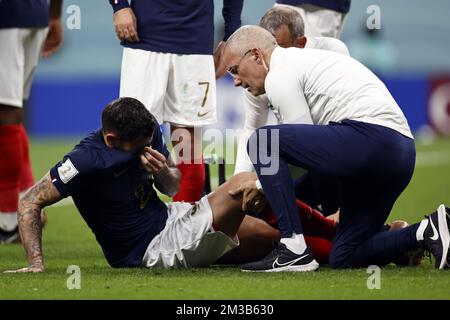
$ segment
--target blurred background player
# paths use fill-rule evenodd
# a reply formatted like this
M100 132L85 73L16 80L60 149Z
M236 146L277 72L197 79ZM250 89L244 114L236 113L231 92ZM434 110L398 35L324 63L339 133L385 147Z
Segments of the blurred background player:
M213 57L214 29L214 4L212 0L195 0L182 3L158 0L134 0L130 3L126 0L109 0L114 10L114 22L116 33L124 48L123 52L120 87L120 97L127 96L136 98L146 105L160 123L170 123L173 147L181 151L175 152L177 165L182 175L180 190L173 198L174 201L194 202L201 198L205 180L204 162L202 154L201 127L216 123L216 86L215 79L224 73L220 65L220 55L223 44L221 41ZM243 0L224 0L222 13L225 21L224 42L240 25Z
M346 15L350 8L351 0L277 0L276 5L288 5L297 10L301 15L305 23L305 33L307 36L330 37L339 38L342 30Z
M52 0L49 5L47 0L10 0L0 2L0 112L0 243L10 243L18 239L17 214L19 192L25 191L34 184L29 155L29 143L26 131L22 123L24 100L28 99L34 72L40 54L46 58L56 52L62 44L62 35L61 14L62 0Z

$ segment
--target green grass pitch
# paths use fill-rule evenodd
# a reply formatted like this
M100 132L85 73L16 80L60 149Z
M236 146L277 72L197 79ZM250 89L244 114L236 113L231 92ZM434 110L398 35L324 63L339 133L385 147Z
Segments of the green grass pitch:
M70 205L48 208L48 223L45 229L43 242L46 267L46 272L42 274L4 274L3 270L19 268L26 265L24 250L19 244L0 246L0 299L450 299L450 271L437 272L428 259L421 268L399 268L393 265L381 268L381 288L372 290L367 289L368 274L365 269L338 271L322 266L317 272L304 274L251 274L239 272L239 268L231 266L214 266L206 269L176 270L115 269L108 266L97 243L74 206ZM401 218L411 222L418 221L422 216L435 210L439 203L450 204L450 139L439 139L428 145L417 144L418 155L415 174L409 186L397 202L389 220ZM32 159L36 177L40 177L71 148L74 142L33 140L31 149ZM66 283L68 278L67 269L68 265L78 265L81 270L81 290L68 290Z

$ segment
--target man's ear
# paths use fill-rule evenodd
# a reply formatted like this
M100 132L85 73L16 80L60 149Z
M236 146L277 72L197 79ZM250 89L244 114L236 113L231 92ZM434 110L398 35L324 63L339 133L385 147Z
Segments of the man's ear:
M253 57L253 58L258 64L262 64L264 59L264 56L262 51L258 48L253 48L252 50L251 48L251 53Z
M305 47L307 42L307 38L304 36L298 36L296 39L296 46L299 48L303 48Z
M109 132L104 132L104 139L105 143L108 147L113 148L116 146L118 139L117 135L115 133Z

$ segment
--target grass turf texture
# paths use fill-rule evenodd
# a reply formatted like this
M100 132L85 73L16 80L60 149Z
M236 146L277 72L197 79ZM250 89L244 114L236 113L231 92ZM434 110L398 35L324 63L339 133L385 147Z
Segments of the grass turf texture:
M381 290L369 290L366 285L369 275L365 269L336 271L324 266L314 273L252 274L240 272L239 268L231 266L216 266L205 269L179 270L115 269L108 266L94 237L73 205L48 208L48 223L44 231L44 249L46 272L42 274L0 274L0 299L450 299L450 271L437 272L427 258L421 268L399 268L393 265L381 269ZM389 220L401 218L411 222L418 221L425 214L434 211L439 203L450 204L450 140L440 139L427 146L417 144L418 153L416 170L412 181L397 202ZM32 159L36 177L40 177L73 146L73 142L54 142L34 140L31 149ZM23 248L17 244L0 246L0 271L19 268L26 265ZM68 290L66 284L68 276L66 272L68 265L78 265L81 269L81 290Z

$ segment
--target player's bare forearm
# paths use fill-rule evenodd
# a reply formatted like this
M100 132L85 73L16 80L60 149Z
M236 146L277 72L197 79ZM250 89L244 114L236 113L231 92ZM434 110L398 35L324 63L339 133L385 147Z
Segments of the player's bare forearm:
M155 181L155 185L159 191L171 197L178 193L180 185L181 174L175 164L170 157L167 160L167 167L154 174Z
M61 48L63 40L63 33L61 16L62 6L62 0L52 0L51 2L49 11L50 15L49 27L47 37L45 41L41 51L41 55L43 58L47 58L51 56L55 53Z
M41 210L46 206L54 203L60 200L61 196L51 181L50 175L48 172L44 177L25 193L25 195L19 200L18 219L19 229L23 245L25 249L29 265L28 268L30 272L38 272L44 270L44 264L42 250L42 233Z
M50 19L61 19L62 9L62 4L63 0L51 0L50 7Z

